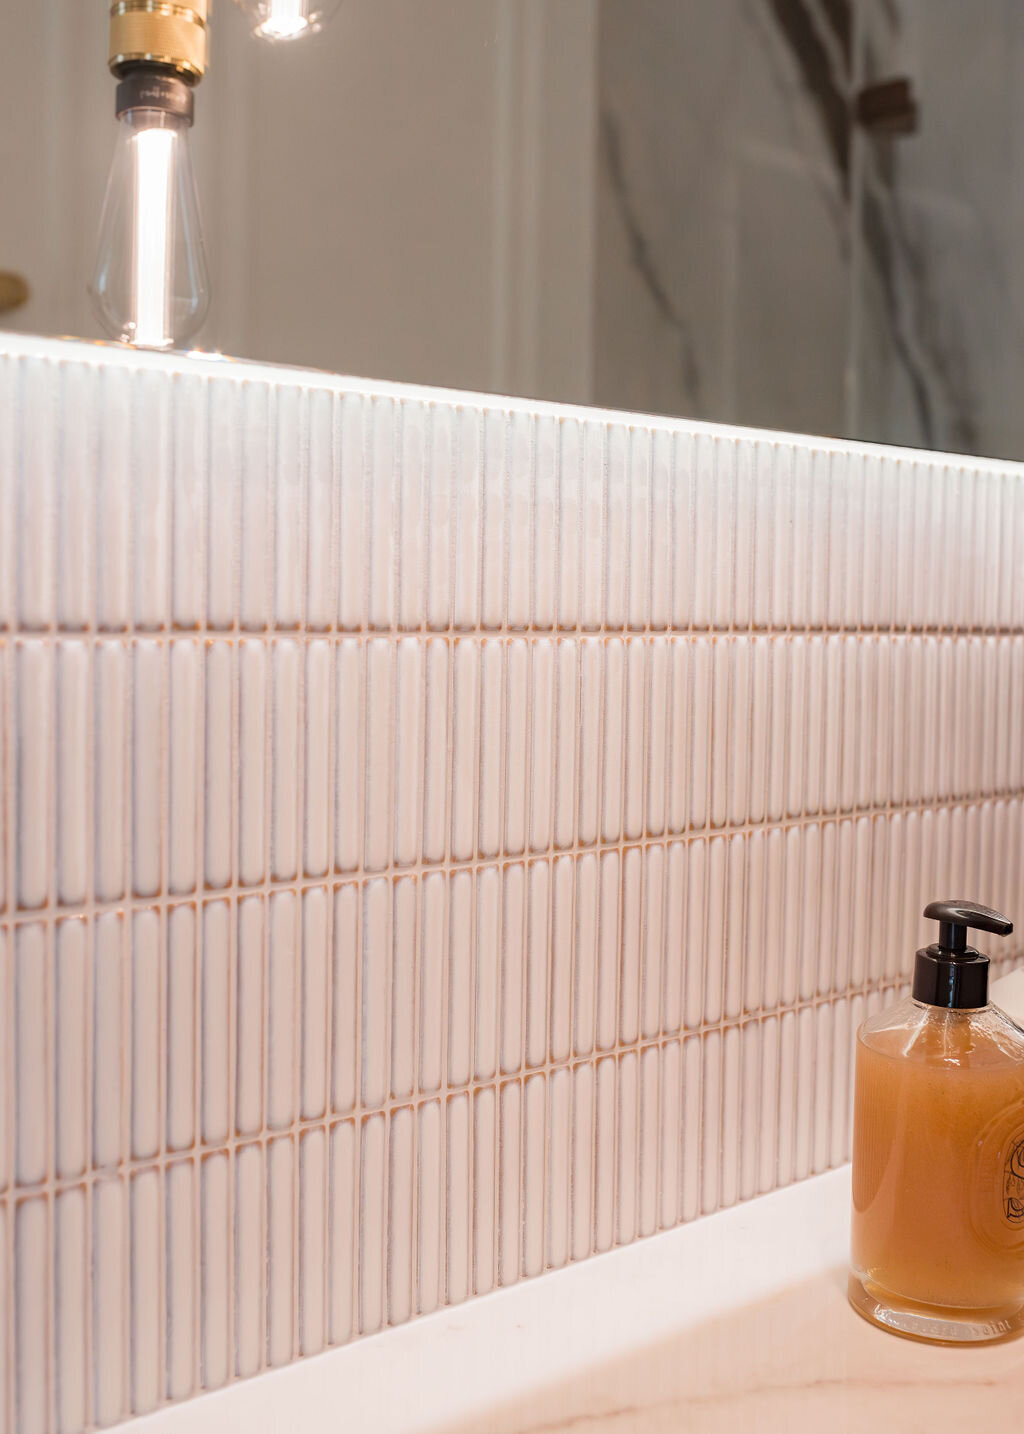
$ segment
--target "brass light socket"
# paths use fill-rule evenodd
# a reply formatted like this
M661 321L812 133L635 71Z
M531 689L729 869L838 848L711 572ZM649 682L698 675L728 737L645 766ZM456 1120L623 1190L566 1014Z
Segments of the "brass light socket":
M114 75L120 75L133 64L146 63L165 65L195 84L206 70L208 54L207 18L210 0L186 0L182 3L173 3L169 0L112 0L110 8L110 33L109 66Z

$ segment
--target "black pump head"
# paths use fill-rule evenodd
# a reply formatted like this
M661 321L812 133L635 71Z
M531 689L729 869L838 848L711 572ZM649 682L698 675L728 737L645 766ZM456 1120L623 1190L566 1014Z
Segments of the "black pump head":
M929 903L923 916L940 922L939 941L916 952L912 997L920 1002L947 1009L976 1009L987 1005L989 958L967 945L967 929L978 929L1005 937L1013 931L1013 922L994 910L974 903L956 900Z

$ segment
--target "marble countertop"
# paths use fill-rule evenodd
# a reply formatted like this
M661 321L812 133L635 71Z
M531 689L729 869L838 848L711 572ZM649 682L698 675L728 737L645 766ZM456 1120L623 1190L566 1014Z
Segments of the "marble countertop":
M647 1434L828 1433L939 1434L1019 1426L1024 1405L1024 1341L962 1351L919 1344L879 1331L852 1312L845 1295L850 1170L836 1171L628 1247L136 1421L131 1434L217 1434L234 1427L252 1434L530 1434Z
M1024 1405L1024 1343L977 1349L944 1349L906 1341L874 1329L850 1310L845 1297L845 1271L837 1270L802 1283L774 1297L618 1359L606 1361L586 1374L515 1400L491 1414L445 1425L445 1434L619 1434L662 1434L679 1430L689 1434L821 1434L863 1434L863 1430L887 1434L949 1434L1020 1427Z

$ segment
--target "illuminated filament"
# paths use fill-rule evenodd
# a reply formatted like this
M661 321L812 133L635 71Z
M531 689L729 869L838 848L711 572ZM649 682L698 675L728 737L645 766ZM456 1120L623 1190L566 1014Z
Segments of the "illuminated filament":
M267 17L260 28L259 33L269 38L290 38L303 32L308 27L307 5L306 0L269 0Z
M173 343L171 313L174 176L174 148L177 136L173 129L147 128L139 131L134 139L135 178L134 189L134 231L133 276L134 344L145 347L166 348Z

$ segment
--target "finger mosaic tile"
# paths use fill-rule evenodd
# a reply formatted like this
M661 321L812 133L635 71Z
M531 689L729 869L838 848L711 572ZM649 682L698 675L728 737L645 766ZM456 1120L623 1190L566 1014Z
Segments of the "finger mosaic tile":
M1016 466L361 384L304 374L8 338L0 352L0 1365L0 1434L81 1433L606 1250L845 1161L853 1033L862 1018L907 981L925 899L954 887L1015 911L1024 886L1024 566L1024 477Z

